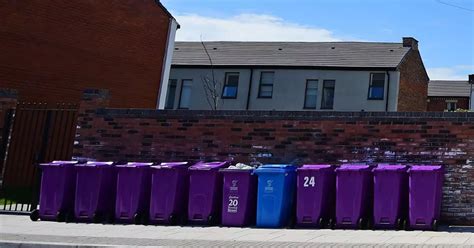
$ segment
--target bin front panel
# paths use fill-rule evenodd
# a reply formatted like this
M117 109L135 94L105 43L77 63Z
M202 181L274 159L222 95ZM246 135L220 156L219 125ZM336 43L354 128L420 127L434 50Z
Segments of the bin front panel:
M252 175L252 171L242 171L232 172L224 171L223 188L222 215L222 224L226 226L244 226L250 224L255 217L256 199L256 176Z
M91 218L96 210L98 205L100 187L101 183L102 171L96 170L96 168L84 166L77 168L77 182L76 193L75 210L75 214L76 218Z
M410 169L409 178L409 217L410 227L414 229L431 229L434 218L439 220L440 214L441 198L442 190L443 174L441 169L430 170L426 169L414 167Z
M190 170L190 183L189 192L188 215L189 220L197 222L206 222L211 214L214 217L220 217L220 209L222 198L222 177L217 170L211 169L213 170Z
M148 172L149 167L118 167L117 188L117 194L115 214L118 220L128 221L132 221L135 214L140 213L148 213L144 210L149 206L150 178Z
M187 196L188 178L187 167L172 167L174 168L153 169L152 180L150 215L151 220L158 221L168 224L170 215L180 215L185 214L184 211L186 208L187 200L186 202Z
M306 225L311 226L319 226L319 218L325 218L326 220L333 217L331 213L334 208L335 181L335 174L333 169L329 170L319 169L308 169L306 170L298 170L297 175L297 224L302 226Z
M42 175L40 193L40 208L39 210L40 218L44 220L55 220L58 212L69 212L73 213L74 209L75 179L75 168L71 165L42 165Z
M294 171L290 172L287 171L266 173L263 171L258 174L258 185L257 208L257 226L264 227L279 227L286 223L291 213L290 213L292 209L295 185L295 175Z
M358 224L359 219L369 217L368 215L372 207L372 195L370 194L372 181L370 169L368 168L358 170L337 170L336 189L336 225L342 227L356 228Z
M404 219L406 214L408 192L406 187L407 181L407 176L406 169L400 171L394 170L374 170L374 206L373 213L375 226L378 227L395 228L397 224L398 219Z

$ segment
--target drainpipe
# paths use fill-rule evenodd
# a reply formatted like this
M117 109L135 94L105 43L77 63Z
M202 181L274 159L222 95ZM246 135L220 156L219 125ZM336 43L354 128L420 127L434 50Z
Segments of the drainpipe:
M250 71L250 75L248 87L248 93L246 105L246 110L249 110L249 106L251 94L252 87L253 75L253 70L255 69L251 68Z
M389 99L390 87L390 76L389 71L386 71L387 77L387 86L386 101L385 112L388 112Z

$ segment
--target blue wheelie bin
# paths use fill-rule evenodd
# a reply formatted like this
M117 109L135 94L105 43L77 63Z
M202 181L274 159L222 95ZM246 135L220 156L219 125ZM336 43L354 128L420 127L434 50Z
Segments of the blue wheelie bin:
M256 223L257 227L277 228L291 224L294 219L294 213L296 181L296 166L285 164L267 164L269 165L264 165L255 170L254 172L258 177L257 210L257 216Z

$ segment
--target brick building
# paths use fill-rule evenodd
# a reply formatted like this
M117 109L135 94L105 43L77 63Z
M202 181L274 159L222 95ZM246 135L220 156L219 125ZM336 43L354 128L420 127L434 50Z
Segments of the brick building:
M471 92L472 88L468 81L457 80L431 80L428 86L428 111L454 111L459 109L466 110L470 109L469 105L470 101Z
M175 32L179 25L160 2L152 0L112 1L99 1L59 0L51 1L33 0L31 1L0 1L0 88L9 88L17 90L20 101L36 101L52 103L63 102L75 103L79 101L83 90L87 88L99 88L108 89L115 96L110 104L114 107L155 108L164 105L165 91L159 90L162 85L166 90L174 43Z

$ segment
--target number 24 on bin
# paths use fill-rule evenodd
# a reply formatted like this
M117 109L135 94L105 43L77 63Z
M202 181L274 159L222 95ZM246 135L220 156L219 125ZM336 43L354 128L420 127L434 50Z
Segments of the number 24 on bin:
M303 178L304 180L303 187L314 187L315 185L315 180L314 176L309 177L307 176Z

